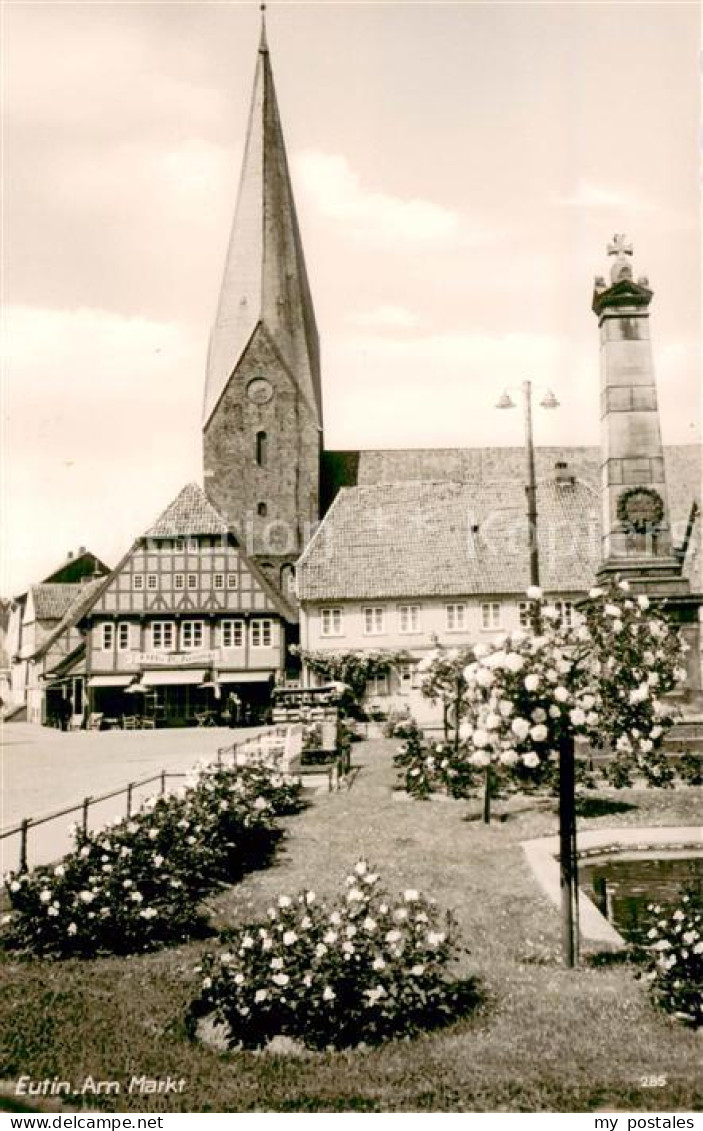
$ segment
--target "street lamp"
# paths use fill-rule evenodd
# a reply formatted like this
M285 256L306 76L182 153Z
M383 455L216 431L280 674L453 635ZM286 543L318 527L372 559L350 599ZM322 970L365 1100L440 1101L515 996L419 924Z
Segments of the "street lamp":
M539 550L537 532L537 506L532 417L532 382L527 380L522 383L524 401L526 461L527 481L526 488L529 546L529 570L530 586L540 587ZM552 390L547 390L539 406L546 409L554 409L560 405ZM508 409L517 407L506 389L498 400L496 407L500 409ZM538 633L541 625L539 602L535 602L533 608L533 625Z
M560 876L563 954L566 965L570 967L575 964L578 947L576 923L578 908L578 883L576 849L574 757L573 738L562 740L559 753L559 814ZM530 585L540 588L536 487L532 419L532 383L528 380L522 383L525 413L525 436L527 467L527 483L526 487L529 545L529 567ZM535 635L541 631L540 600L535 599L532 606L532 622ZM539 407L552 410L560 405L552 390L547 389ZM502 409L517 407L506 389L499 398L496 407Z

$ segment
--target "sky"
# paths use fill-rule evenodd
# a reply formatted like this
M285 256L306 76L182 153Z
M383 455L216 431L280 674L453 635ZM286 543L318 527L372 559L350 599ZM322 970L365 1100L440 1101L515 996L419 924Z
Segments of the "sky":
M700 437L699 9L697 3L271 3L267 12L268 38L321 343L326 447L345 448L511 445L523 442L520 414L494 411L499 393L527 378L558 395L559 411L534 413L536 444L599 443L598 329L590 308L594 275L607 274L606 245L615 232L626 232L635 244L634 275L646 274L655 293L651 320L664 443L690 443ZM3 21L3 545L1 594L18 594L82 544L113 565L188 481L201 479L201 414L206 352L232 219L259 36L258 3L207 2L4 2Z

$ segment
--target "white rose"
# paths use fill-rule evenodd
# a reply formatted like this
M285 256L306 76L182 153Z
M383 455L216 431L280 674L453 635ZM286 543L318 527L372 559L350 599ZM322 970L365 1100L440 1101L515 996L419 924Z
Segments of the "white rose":
M642 594L637 596L637 602L640 608L644 610L648 609L650 603L648 597Z
M517 653L509 653L505 659L504 666L511 672L515 673L519 671L524 667L525 663L524 657Z
M479 748L483 748L489 744L489 735L483 730L479 729L474 731L472 739L473 745Z
M539 764L540 760L537 754L531 751L523 755L522 761L526 767L531 768L536 768Z
M574 726L581 726L585 724L586 720L586 716L584 712L581 708L575 708L570 713L570 717L571 721Z
M531 728L530 735L535 742L544 742L548 736L548 728L543 724L538 724Z
M511 726L512 733L520 740L524 740L529 732L530 727L528 721L521 717L518 717L512 721Z
M524 681L524 686L528 692L534 692L538 689L540 682L539 676L535 674L529 674Z
M518 755L512 748L503 752L500 756L500 763L509 767L515 765L518 760Z
M492 712L486 716L484 723L487 730L494 730L499 728L501 724L501 719L499 715Z
M568 700L569 696L567 689L560 685L555 688L554 693L554 697L557 702L565 702Z
M547 713L541 708L536 708L531 714L532 721L536 723L540 723L544 722L547 718Z
M485 751L477 750L470 755L469 762L474 766L478 768L484 768L490 764L490 757Z

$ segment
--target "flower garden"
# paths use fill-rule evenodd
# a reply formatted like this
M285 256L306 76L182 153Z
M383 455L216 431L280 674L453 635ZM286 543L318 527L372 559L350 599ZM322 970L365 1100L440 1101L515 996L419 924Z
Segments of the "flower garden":
M701 1017L701 907L695 892L673 907L655 906L646 955L612 956L587 947L579 970L561 966L558 916L537 887L523 856L521 841L555 832L554 745L583 734L595 745L608 733L622 771L616 781L592 780L581 826L695 824L703 797L700 786L672 789L671 766L661 748L669 717L660 697L676 679L682 651L657 614L626 592L592 597L592 616L571 635L545 610L543 634L519 634L466 657L440 653L426 664L427 693L445 697L455 707L454 724L442 741L428 740L409 718L392 721L393 737L354 746L358 775L352 786L302 809L298 789L269 767L201 768L178 794L155 800L133 817L87 836L77 830L75 850L53 867L8 877L0 1027L5 1075L114 1078L117 1064L142 1073L183 1075L188 1087L179 1097L97 1096L90 1102L111 1110L328 1111L543 1111L696 1109ZM484 819L487 773L501 792L500 812ZM200 1039L208 1024L219 1033L219 1048ZM648 1092L647 1079L666 1081Z

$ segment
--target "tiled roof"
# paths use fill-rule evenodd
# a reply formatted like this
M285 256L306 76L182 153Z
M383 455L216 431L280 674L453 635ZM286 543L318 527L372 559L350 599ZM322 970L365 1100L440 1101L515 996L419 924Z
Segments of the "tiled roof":
M325 468L329 465L339 486L365 486L412 481L436 481L469 482L477 484L508 480L525 481L525 451L523 447L486 447L466 449L387 449L325 453ZM666 445L664 450L671 519L675 540L682 541L692 501L701 499L702 451L700 444ZM598 489L601 460L600 448L596 446L565 446L561 447L538 447L534 450L537 481L553 479L556 462L566 462L570 472Z
M166 509L146 533L146 537L170 537L193 536L205 534L223 534L228 532L228 526L224 519L214 508L199 485L193 482L185 486L176 498Z
M529 585L527 529L524 487L519 479L512 482L485 484L446 482L410 482L342 489L300 563L297 576L301 600L519 593ZM600 553L599 493L578 478L565 486L552 481L538 486L541 581L547 591L580 591L592 584Z
M69 604L59 622L42 643L35 653L35 657L39 657L47 652L51 646L59 637L76 623L92 605L100 590L106 585L108 578L101 576L79 585L67 585L57 586L57 588L76 590Z
M58 621L62 619L73 602L83 588L80 583L43 583L31 587L36 619L40 621L53 620Z

